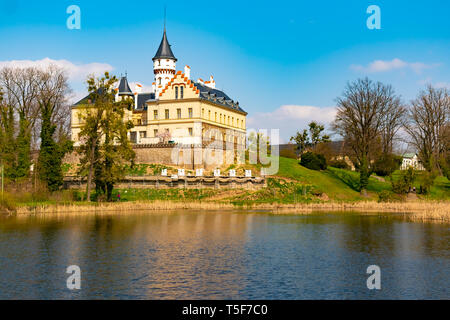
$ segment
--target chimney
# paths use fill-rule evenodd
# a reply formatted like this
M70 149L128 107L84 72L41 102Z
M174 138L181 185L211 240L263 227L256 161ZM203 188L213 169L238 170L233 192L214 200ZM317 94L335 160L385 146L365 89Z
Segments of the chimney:
M210 85L209 86L214 89L215 89L215 82L213 77L211 74L210 79Z
M142 89L143 87L140 83L136 83L135 85L135 89L134 92L139 94L142 93Z
M189 81L190 79L190 68L187 64L184 68L184 73L186 78L187 77Z

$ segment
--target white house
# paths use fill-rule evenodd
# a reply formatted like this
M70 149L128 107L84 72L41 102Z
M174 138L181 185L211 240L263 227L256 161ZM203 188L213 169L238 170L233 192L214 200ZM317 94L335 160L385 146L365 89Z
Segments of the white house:
M421 162L418 158L416 154L408 153L403 155L403 160L401 165L400 170L406 170L410 167L411 167L416 170L425 170Z

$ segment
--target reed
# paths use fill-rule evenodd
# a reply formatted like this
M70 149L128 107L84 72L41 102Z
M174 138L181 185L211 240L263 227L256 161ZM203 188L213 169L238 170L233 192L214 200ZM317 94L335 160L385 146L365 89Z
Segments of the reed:
M247 210L261 210L273 212L275 214L293 213L304 214L309 214L315 212L357 212L387 214L394 213L410 220L420 221L431 220L450 222L450 201L423 201L400 203L381 203L372 201L347 203L349 202L329 202L301 204L272 204L268 203L252 205L237 206L229 202L206 201L198 202L162 201L137 201L135 202L127 202L80 204L51 204L32 206L24 206L16 208L15 214L19 215L42 214L86 215L94 213L96 214L106 212L126 213L136 211L151 211L192 210L213 211L234 210L238 209Z

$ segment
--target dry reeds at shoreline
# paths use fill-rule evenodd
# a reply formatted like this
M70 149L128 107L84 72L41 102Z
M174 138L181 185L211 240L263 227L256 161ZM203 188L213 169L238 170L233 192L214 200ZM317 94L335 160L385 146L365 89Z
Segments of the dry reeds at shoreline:
M228 202L189 202L167 201L138 201L136 202L106 203L54 205L40 205L31 207L27 206L19 207L14 211L16 215L54 214L61 215L83 215L105 213L126 213L138 211L158 211L181 210L222 211L238 210L267 211L277 214L308 214L316 212L353 212L376 213L383 215L388 215L389 213L402 214L406 219L417 221L427 221L431 220L445 222L450 222L450 201L423 201L399 203L395 202L389 203L369 202L355 202L351 203L343 202L334 202L287 204L268 203L238 206Z

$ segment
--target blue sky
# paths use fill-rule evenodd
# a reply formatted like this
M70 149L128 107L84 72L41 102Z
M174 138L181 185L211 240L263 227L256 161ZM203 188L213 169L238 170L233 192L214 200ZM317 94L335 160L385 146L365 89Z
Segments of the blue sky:
M248 128L280 128L284 140L312 119L327 123L333 118L335 100L342 92L347 81L366 76L392 85L407 103L428 83L442 87L450 87L450 1L443 0L413 1L363 1L242 1L171 1L167 3L167 25L168 39L178 60L177 68L181 71L186 64L191 65L193 78L208 78L212 73L218 87L240 103L249 114ZM66 60L73 69L71 82L76 98L84 94L84 73L109 68L118 75L127 71L130 82L137 81L149 86L153 80L152 59L162 38L164 2L152 1L50 1L0 0L0 66L10 64L12 60L31 63L47 58L54 60ZM366 25L368 5L379 5L381 12L381 30L369 30ZM74 4L81 8L81 30L68 30L66 8Z

